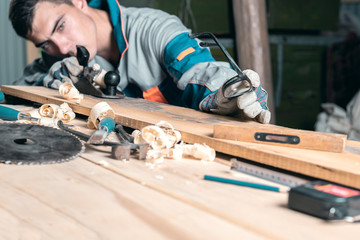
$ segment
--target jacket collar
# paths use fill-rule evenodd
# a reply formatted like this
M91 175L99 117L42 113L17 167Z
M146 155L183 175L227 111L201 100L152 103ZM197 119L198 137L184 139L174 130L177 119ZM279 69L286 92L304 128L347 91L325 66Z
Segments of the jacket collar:
M100 0L92 0L87 4L91 7L107 11L109 13L113 28L113 33L119 49L120 53L120 58L121 60L128 47L128 42L126 38L124 29L123 27L122 12L120 4L117 0L108 0L104 1Z

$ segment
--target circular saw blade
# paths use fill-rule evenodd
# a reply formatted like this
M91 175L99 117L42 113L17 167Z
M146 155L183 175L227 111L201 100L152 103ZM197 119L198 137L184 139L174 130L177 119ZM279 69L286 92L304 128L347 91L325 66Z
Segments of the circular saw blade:
M79 138L67 132L55 128L31 124L9 123L0 123L0 163L13 164L41 164L58 163L71 160L80 155L85 149L83 142L81 142Z

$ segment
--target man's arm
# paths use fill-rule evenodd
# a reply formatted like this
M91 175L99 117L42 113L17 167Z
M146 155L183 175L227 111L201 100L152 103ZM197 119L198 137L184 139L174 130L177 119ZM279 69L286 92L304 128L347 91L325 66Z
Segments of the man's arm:
M223 94L223 84L227 81L238 74L231 68L229 63L215 61L211 55L209 49L200 47L197 40L189 38L188 33L184 33L179 35L169 42L165 50L165 66L174 78L179 89L183 90L182 99L186 106L195 109L208 112L212 112L224 115L230 115L248 119L254 119L262 123L269 123L271 116L267 106L267 93L261 86L259 77L255 72L250 70L245 73L249 78L252 83L253 87L252 91L238 97L231 99L225 98Z
M20 78L13 82L14 85L27 85L31 86L32 85L43 86L43 81L44 77L48 74L49 70L53 65L55 63L62 60L60 58L49 55L44 52L41 52L41 58L39 58L35 60L26 66L23 72L23 74Z

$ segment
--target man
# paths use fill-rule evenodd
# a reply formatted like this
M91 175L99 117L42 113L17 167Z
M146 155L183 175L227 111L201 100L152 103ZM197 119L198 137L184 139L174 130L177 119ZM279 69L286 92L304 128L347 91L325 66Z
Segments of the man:
M98 64L107 71L114 70L120 74L120 82L117 88L130 97L141 97L151 101L161 102L195 109L203 111L254 119L262 123L269 123L271 115L267 107L267 93L261 88L259 77L256 72L249 70L244 70L254 86L253 90L235 98L225 98L223 92L223 84L237 74L228 63L215 61L208 48L199 47L199 40L189 38L190 30L183 25L178 18L161 11L147 8L125 8L116 0L93 0L88 2L84 0L13 0L10 5L9 17L17 34L31 41L38 47L42 49L42 58L35 61L24 69L24 75L14 84L39 85L57 88L65 76L75 80L81 68L75 58L77 52L76 47L80 45L86 47L90 54L89 65Z

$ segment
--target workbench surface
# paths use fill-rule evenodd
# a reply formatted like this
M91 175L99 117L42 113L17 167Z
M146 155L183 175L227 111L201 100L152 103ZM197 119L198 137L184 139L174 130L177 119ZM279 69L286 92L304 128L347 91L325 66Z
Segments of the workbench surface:
M204 174L250 181L252 177L230 171L229 156L219 155L215 162L203 162L195 159L167 160L161 163L151 164L134 158L129 161L112 160L109 147L95 147L86 145L86 150L79 158L60 164L30 166L0 165L0 239L8 240L17 239L69 239L84 240L99 239L261 239L351 239L360 234L359 225L342 222L329 222L294 211L287 208L287 194L238 186L203 180Z

